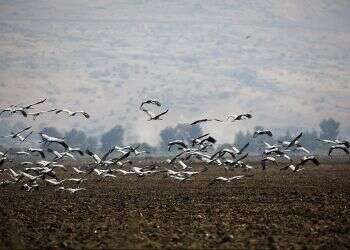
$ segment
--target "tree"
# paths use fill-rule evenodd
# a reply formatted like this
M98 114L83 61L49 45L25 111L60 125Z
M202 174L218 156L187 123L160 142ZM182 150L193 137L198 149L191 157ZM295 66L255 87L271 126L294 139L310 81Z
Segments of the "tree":
M265 142L272 144L275 142L274 139L266 135L261 135L257 138L253 138L253 133L258 130L263 130L265 129L261 126L255 126L253 132L248 131L245 133L241 132L243 131L238 131L235 136L235 141L234 139L235 145L239 148L241 148L249 142L249 146L246 151L249 152L256 153L260 153L265 146L264 143Z
M160 147L161 151L165 149L169 141L174 140L176 137L174 130L172 127L165 127L160 133L161 140Z
M167 127L160 132L161 142L161 149L165 150L169 142L170 141L174 140L178 140L178 139L186 141L188 143L194 138L199 136L203 133L201 128L199 125L179 124L178 124L174 127Z
M10 125L7 121L3 120L0 120L0 135L6 135L10 133L11 129L10 130ZM3 145L8 145L10 143L10 139L8 138L1 138L0 136L0 144Z
M314 139L318 138L318 135L315 129L313 129L310 133L307 129L303 134L303 135L300 139L300 143L307 149L311 151L314 151L321 145Z
M157 148L155 147L153 147L149 144L145 142L141 143L134 143L132 146L136 147L139 146L138 150L141 151L145 151L150 153L151 154L157 153L156 152Z
M236 146L240 148L244 146L249 140L250 139L246 137L246 136L242 131L238 131L235 135L235 137L234 141Z
M95 152L97 149L98 145L98 141L96 137L90 136L86 139L86 147L93 152Z
M226 148L230 149L232 145L228 143L223 143L225 144L219 144L216 149L216 151L221 151L219 150L228 149Z
M186 141L190 141L194 138L199 136L202 134L202 130L200 126L198 125L180 124L176 124L178 125L174 128L175 130L176 135Z
M82 131L80 130L76 130L75 128L65 134L65 139L68 144L69 145L73 145L75 148L76 146L84 148L85 147L87 143L86 142L87 138L86 134Z
M340 123L331 118L327 118L329 119L324 119L321 121L319 125L321 130L320 137L322 139L328 139L332 140L336 139L339 133L339 129Z
M103 151L107 151L113 147L117 145L121 145L123 144L124 136L124 130L121 125L117 125L102 135L101 139L102 149Z

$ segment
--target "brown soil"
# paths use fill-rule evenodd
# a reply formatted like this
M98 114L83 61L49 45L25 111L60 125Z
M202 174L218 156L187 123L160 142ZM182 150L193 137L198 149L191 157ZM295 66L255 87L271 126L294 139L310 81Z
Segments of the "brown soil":
M255 176L230 183L218 183L208 187L208 181L216 176L232 176L239 173L213 170L184 183L179 183L159 175L141 178L121 176L117 178L100 181L95 178L81 185L88 190L72 195L66 192L56 192L54 187L43 184L39 190L32 192L25 192L17 185L0 187L0 248L138 248L225 248L248 249L350 249L350 166L344 165L313 167L299 173L283 172L271 169L266 172L257 169Z

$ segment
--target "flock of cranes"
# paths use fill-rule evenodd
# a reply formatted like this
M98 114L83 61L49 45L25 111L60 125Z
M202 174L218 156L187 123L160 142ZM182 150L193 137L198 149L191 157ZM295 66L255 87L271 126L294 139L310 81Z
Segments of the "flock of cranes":
M142 177L159 174L163 176L180 182L193 180L195 176L207 171L213 167L223 167L228 175L235 169L240 169L243 174L234 176L219 176L211 180L208 185L212 185L217 182L229 182L253 176L253 170L257 168L248 164L246 160L248 156L247 150L249 142L240 148L233 146L223 148L213 152L214 144L218 141L208 133L193 138L189 141L179 139L168 142L168 151L174 152L174 156L168 159L162 164L153 164L142 168L133 166L132 158L148 153L137 146L114 146L101 156L94 152L69 145L63 138L57 138L39 131L41 147L37 148L30 147L23 151L13 152L0 152L0 172L7 177L0 182L0 186L19 184L24 190L29 191L37 189L45 183L56 188L54 190L74 193L87 189L81 186L93 175L101 179L112 178L118 178L118 176L132 175ZM265 147L261 153L261 169L265 170L270 165L280 167L280 170L290 170L294 172L302 171L307 164L320 165L319 160L299 142L304 133L300 132L290 141L280 141L274 145L264 142ZM46 113L52 112L56 114L65 113L70 117L80 115L88 119L90 115L84 111L73 111L66 109L50 109L46 111L33 111L34 107L46 103L46 98L32 104L26 105L12 105L0 111L0 116L6 114L10 116L17 113L25 117L31 116L35 118ZM147 114L148 121L161 120L170 110L165 109L157 113L151 109L164 107L158 100L146 100L140 104L140 110ZM20 130L0 137L9 138L20 143L26 141L30 142L33 134L32 127L30 126ZM318 139L321 143L330 144L329 153L330 158L334 150L340 150L349 155L350 142L345 140L326 140ZM91 162L83 168L64 165L64 160L77 161L77 157L82 157L85 155L91 158ZM233 122L254 118L252 114L229 115L226 120ZM273 137L271 130L256 130L250 140L266 137ZM193 125L206 122L224 122L224 119L210 118L202 118L189 124ZM306 155L294 161L289 153L295 151L301 152ZM30 160L21 161L15 171L10 162L16 163L17 157L26 157ZM192 159L201 162L201 169L195 172L190 165L193 163ZM59 178L60 171L67 172L72 174L66 178ZM285 162L277 161L277 158L284 158Z
M83 116L89 120L90 116L87 112L80 110L82 111L73 111L66 109L56 109L58 108L48 110L46 111L40 111L30 112L34 107L40 104L42 104L47 101L46 97L45 99L39 101L32 104L26 105L25 106L21 105L12 105L8 107L1 110L0 112L0 116L7 113L11 115L12 114L20 113L23 117L26 117L31 116L34 120L41 115L43 115L47 113L53 112L57 114L62 113L66 113L68 117L69 116L75 116L78 114L84 115Z

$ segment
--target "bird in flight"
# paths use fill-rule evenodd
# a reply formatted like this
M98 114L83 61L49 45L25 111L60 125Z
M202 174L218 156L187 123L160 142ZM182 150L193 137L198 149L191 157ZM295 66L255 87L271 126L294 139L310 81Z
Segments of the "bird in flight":
M272 132L269 130L258 130L254 132L253 137L253 138L257 138L255 137L262 135L267 135L271 137L272 137Z
M251 114L247 113L245 114L233 115L229 115L227 118L227 120L231 119L232 123L234 121L249 119L251 119L253 116Z
M33 132L32 130L27 136L23 137L24 136L20 135L26 131L31 129L31 125L30 127L27 127L15 133L13 132L10 133L10 135L0 137L3 138L9 138L14 139L18 138L21 142L24 142Z
M148 121L155 120L162 120L162 118L161 117L168 113L169 109L166 110L158 114L155 114L148 110L143 108L142 111L146 113L149 117Z
M78 111L73 111L66 109L54 109L47 111L50 112L55 112L57 114L61 113L65 113L68 114L69 117L75 116L75 115L79 114L83 115L86 119L89 119L90 117L90 115L86 112L82 110Z
M204 119L200 119L195 121L190 124L191 125L195 125L201 123L212 121L223 122L222 120L214 118L215 119L211 119L205 118Z
M335 145L330 147L328 154L331 158L331 156L332 152L337 149L339 149L343 151L347 154L349 154L349 149L345 146L347 145L340 144L339 145Z
M161 107L162 104L157 100L156 100L148 99L150 100L143 101L140 106L141 111L143 107L145 104L151 104L155 105L159 107Z

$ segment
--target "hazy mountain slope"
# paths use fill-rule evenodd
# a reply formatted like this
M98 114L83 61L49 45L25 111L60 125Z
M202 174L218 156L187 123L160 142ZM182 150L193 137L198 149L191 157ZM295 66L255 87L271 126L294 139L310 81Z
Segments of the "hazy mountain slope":
M350 75L350 3L346 1L241 1L201 1L111 1L0 1L0 29L2 36L0 43L0 106L49 96L51 107L69 107L73 109L85 109L94 115L89 122L79 119L63 120L57 124L55 118L50 116L37 122L41 126L52 124L65 128L77 126L93 133L103 132L118 123L129 128L129 140L143 140L153 143L157 143L159 130L165 126L207 116L221 117L229 113L251 111L257 118L242 125L246 128L261 124L267 127L286 127L292 124L303 127L316 126L322 117L332 116L346 125L350 119L349 85ZM139 103L146 97L158 98L171 108L168 118L163 122L148 124L145 120L144 114L138 110ZM221 129L207 128L223 140L229 139L224 134L240 128L235 124Z

